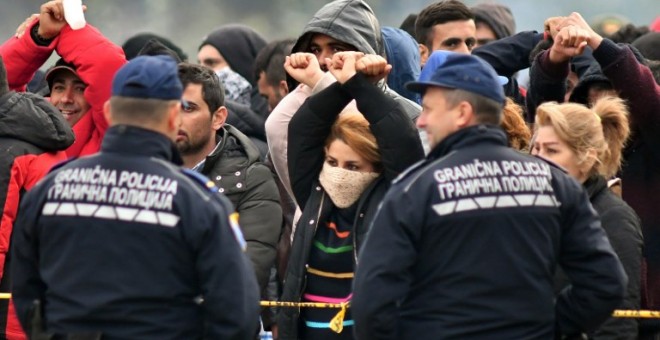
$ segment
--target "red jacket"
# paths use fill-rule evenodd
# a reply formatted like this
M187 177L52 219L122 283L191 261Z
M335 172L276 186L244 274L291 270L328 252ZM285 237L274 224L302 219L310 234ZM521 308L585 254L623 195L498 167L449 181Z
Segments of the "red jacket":
M73 132L58 110L42 97L33 94L10 92L0 96L0 165L0 292L6 293L10 291L11 279L8 274L10 265L8 256L14 223L23 193L32 188L49 170L56 163L68 159L64 151L74 142ZM26 339L15 316L12 305L6 300L0 300L0 338L13 340Z
M63 28L58 36L46 47L37 45L29 34L31 27L39 21L37 19L26 28L26 33L20 38L12 37L0 47L0 52L6 65L8 81L11 89L18 91L25 91L27 83L31 80L34 74L46 61L54 50L66 61L76 66L78 76L88 85L84 94L91 108L73 128L76 139L73 145L65 151L69 157L80 156L95 153L100 149L101 142L108 125L103 113L103 105L110 97L112 80L116 71L126 62L123 50L105 37L95 28L88 24L80 30L72 30L68 25Z
M99 149L108 124L103 113L103 105L110 97L112 80L116 71L126 62L122 49L108 40L94 27L87 25L82 29L73 31L69 26L65 26L49 46L40 46L35 43L29 33L38 20L36 20L27 27L26 32L21 38L12 37L0 47L0 53L6 66L9 85L12 90L25 91L28 83L36 72L46 61L54 50L65 60L75 66L79 77L88 85L84 94L85 98L90 105L90 110L74 125L75 142L70 138L64 147L52 141L42 144L22 137L26 134L34 134L40 142L49 134L61 135L66 133L71 134L71 130L56 109L50 105L53 111L50 115L51 119L14 120L15 122L28 121L56 122L53 114L65 122L64 127L52 128L19 124L18 130L26 129L6 150L16 151L0 154L1 163L0 172L4 171L5 177L0 176L0 207L3 207L0 228L0 273L5 279L0 286L0 291L8 292L10 278L4 277L5 271L9 266L5 264L15 218L22 193L28 190L42 177L46 174L52 165L67 158L96 153ZM16 317L11 303L0 302L0 330L8 339L17 340L26 339ZM34 106L18 112L27 116L35 112ZM6 112L17 113L17 109L13 107ZM54 151L66 149L66 153Z

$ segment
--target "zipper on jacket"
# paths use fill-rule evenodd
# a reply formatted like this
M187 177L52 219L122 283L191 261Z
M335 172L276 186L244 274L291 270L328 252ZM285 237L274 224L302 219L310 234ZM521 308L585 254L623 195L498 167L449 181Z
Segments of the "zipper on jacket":
M323 207L324 200L325 196L325 192L322 192L322 194L316 220L315 221L314 232L313 232L311 237L314 238L317 230L318 228L319 221ZM308 271L309 266L307 262L305 265L305 273L303 278L303 282L300 293L298 298L298 302L301 302L302 298L302 294L303 294L306 288L307 283ZM300 306L298 306L298 315L300 315ZM309 257L309 252L307 255L308 259Z
M362 210L366 202L370 198L372 191L373 193L373 188L370 188L370 190L362 194L367 196L362 196L358 202L358 206L356 211L356 215L352 226L353 244L353 250L355 267L354 270L355 270L358 263L357 246L357 225L359 220L364 217L365 213Z

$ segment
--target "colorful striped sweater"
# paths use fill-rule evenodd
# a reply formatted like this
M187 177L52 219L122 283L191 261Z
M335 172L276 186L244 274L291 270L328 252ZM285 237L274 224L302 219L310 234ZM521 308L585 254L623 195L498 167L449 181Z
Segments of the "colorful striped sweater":
M337 303L350 301L352 295L351 291L355 264L353 235L351 228L355 214L355 208L340 209L334 208L327 221L319 223L310 252L307 268L307 283L303 295L303 301L310 302ZM306 308L301 311L302 320L301 339L353 339L353 321L349 309L344 317L342 333L336 333L330 329L330 322L339 310L332 308Z

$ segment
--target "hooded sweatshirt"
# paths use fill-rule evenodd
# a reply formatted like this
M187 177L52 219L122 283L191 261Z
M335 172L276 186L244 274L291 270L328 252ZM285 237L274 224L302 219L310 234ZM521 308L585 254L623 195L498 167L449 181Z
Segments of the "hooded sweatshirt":
M0 97L0 245L0 291L4 293L10 292L10 280L6 269L10 268L8 255L13 227L22 195L47 173L54 164L67 159L65 151L74 141L74 134L67 122L58 110L42 97L29 93L8 92ZM1 300L0 305L0 338L23 339L24 335L8 300Z
M327 4L314 14L313 18L308 22L293 48L291 53L302 52L308 52L314 34L324 34L355 47L357 51L367 54L376 54L385 57L385 52L379 23L373 11L368 4L360 0L337 0ZM291 188L287 165L287 152L288 124L291 118L306 99L308 97L319 92L334 82L334 78L330 73L326 74L313 88L303 85L298 86L275 107L266 122L266 133L273 164L280 179L290 195L293 196ZM419 106L390 89L383 80L380 85L385 92L398 102L403 105L408 116L413 120L417 118L421 110ZM355 107L353 101L350 106Z
M411 91L405 88L405 84L417 80L420 74L420 54L418 45L415 39L405 31L401 29L390 27L383 27L381 31L383 38L387 62L392 65L392 70L387 78L387 84L390 88L411 101L418 101L418 94Z
M495 33L496 39L501 39L512 35L515 33L516 29L515 21L510 9L506 6L495 3L482 3L471 8L476 18L476 22L485 22L493 31Z

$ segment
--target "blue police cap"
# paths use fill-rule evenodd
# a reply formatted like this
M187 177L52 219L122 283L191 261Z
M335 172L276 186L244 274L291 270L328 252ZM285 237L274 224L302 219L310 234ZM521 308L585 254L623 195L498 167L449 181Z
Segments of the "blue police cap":
M126 97L150 99L173 100L181 100L183 89L181 81L179 80L177 64L175 60L168 56L160 55L158 56L140 56L131 60L119 69L115 75L112 85L112 95Z
M486 62L480 58L475 56L444 51L435 51L430 57L420 75L419 81L407 83L406 87L410 90L415 92L422 93L430 86L436 86L462 90L477 94L496 101L503 104L505 100L504 92L502 87L508 80L504 77L498 76L493 68Z

